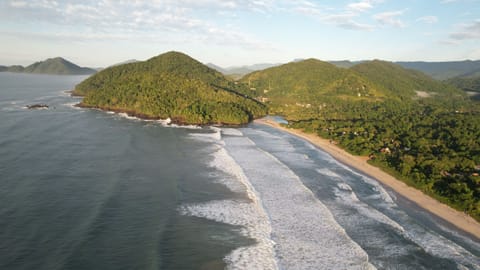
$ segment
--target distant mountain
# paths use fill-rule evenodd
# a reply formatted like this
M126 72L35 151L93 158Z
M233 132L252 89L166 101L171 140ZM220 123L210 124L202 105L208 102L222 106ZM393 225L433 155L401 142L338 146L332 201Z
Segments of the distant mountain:
M110 66L110 67L122 65L127 64L139 62L141 61L134 59L131 59L118 63L115 64Z
M31 65L26 67L23 72L28 73L48 74L71 75L85 75L92 74L96 72L96 70L89 68L81 67L60 57L52 58L43 61L37 62Z
M14 66L9 66L5 68L7 69L2 69L2 71L13 72L24 72L24 67L20 65L12 65Z
M173 122L185 124L244 124L255 118L265 115L267 110L264 105L248 96L249 91L245 85L231 81L215 70L182 53L176 52L169 52L144 61L110 67L90 77L76 86L74 94L85 96L80 106L124 112L144 118L163 119L170 118Z
M348 60L343 60L341 61L327 61L330 63L338 67L344 68L348 68L353 67L353 66L362 62L364 61L357 61L353 62Z
M27 73L44 74L70 75L85 75L92 74L96 72L94 69L81 67L66 60L60 57L55 58L51 58L44 61L37 62L33 64L26 67L21 66L17 65L4 68L0 68L0 71L19 72Z
M440 80L444 80L460 76L464 76L469 74L475 71L480 71L480 60L474 61L468 60L463 61L439 62L395 62L405 68L413 69L421 71L430 76L436 79Z
M219 66L212 63L209 63L206 65L220 72L225 75L228 75L234 79L239 79L245 75L254 71L261 70L272 67L277 66L282 64L261 63L259 64L240 66L236 66L225 68Z
M207 63L206 66L210 67L210 68L215 70L221 73L226 75L227 71L227 70L219 66L212 63Z

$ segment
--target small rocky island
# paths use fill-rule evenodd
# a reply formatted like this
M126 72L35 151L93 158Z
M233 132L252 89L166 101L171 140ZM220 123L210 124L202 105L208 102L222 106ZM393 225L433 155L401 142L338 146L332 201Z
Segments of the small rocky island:
M28 110L29 109L47 109L50 107L46 104L31 104L33 105L28 105L26 106Z

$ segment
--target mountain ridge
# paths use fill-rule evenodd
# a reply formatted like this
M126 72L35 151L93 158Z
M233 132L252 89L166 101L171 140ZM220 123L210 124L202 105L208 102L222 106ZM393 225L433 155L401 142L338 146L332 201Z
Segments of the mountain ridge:
M124 112L144 118L157 119L165 119L170 118L174 123L189 124L221 124L234 125L243 124L266 114L266 106L248 96L248 91L245 86L229 80L219 72L182 53L172 51L156 56L144 61L110 67L88 78L75 87L74 94L85 96L80 106L97 108Z
M53 58L49 58L43 61L39 61L25 67L19 65L7 66L0 66L0 72L12 72L25 73L40 74L63 75L88 75L96 73L97 71L93 69L79 66L61 57L57 57Z

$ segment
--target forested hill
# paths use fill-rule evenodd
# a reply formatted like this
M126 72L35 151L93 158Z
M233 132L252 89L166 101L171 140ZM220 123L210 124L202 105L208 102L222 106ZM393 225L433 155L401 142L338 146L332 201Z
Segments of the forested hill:
M293 105L300 103L315 103L323 100L323 97L332 97L348 99L362 96L377 97L381 97L385 94L377 92L375 86L363 77L350 70L336 67L332 64L315 59L308 59L297 62L293 62L276 67L274 67L248 74L242 78L242 82L248 85L257 95L269 100L272 105L282 104Z
M265 115L267 110L263 104L249 97L250 90L244 85L228 80L220 73L184 54L177 52L169 52L152 58L146 61L126 64L108 68L90 77L75 87L74 94L85 96L80 106L99 108L125 112L146 118L169 118L178 123L189 124L244 124L255 118Z
M463 90L467 91L471 91L480 93L480 69L476 72L471 74L472 75L461 76L455 77L448 80L446 82Z
M250 73L243 77L241 81L249 86L257 96L266 100L275 108L282 107L281 111L285 111L286 107L319 106L327 99L338 99L356 101L362 100L373 101L396 100L410 100L415 98L420 94L425 96L434 95L450 96L455 95L460 96L464 94L454 87L435 80L420 72L405 69L398 65L388 62L375 60L361 63L349 68L341 68L329 63L314 59L309 59L290 63L284 65Z
M328 63L312 59L247 74L242 80L245 84L249 84L253 92L268 104L271 113L283 115L289 121L289 126L318 134L354 154L368 156L371 164L378 166L400 179L445 203L470 215L480 221L480 108L466 97L465 93L455 87L433 79L418 71L408 70L390 62L378 61L363 62L349 68L340 68Z
M411 98L419 93L436 94L461 94L456 88L436 80L419 71L410 69L406 69L399 65L389 62L376 60L359 63L349 69L356 72L381 88L380 91L391 97L396 96L403 98Z
M20 66L1 67L0 71L16 72L27 73L42 74L63 75L87 75L92 74L96 72L96 70L89 68L81 67L60 57L51 58L44 61L40 61L32 64L26 67Z

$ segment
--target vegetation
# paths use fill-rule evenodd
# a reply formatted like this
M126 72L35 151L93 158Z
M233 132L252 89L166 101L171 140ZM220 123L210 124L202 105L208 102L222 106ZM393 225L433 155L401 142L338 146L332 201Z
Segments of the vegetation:
M405 69L398 65L382 61L363 62L342 68L312 58L246 74L238 83L228 79L220 73L181 53L169 52L146 61L126 64L105 69L77 85L74 93L85 96L82 106L122 111L148 118L170 118L177 123L196 124L242 124L266 114L266 107L258 99L268 105L271 113L285 116L291 127L303 129L328 139L354 154L370 157L369 162L383 169L409 184L442 201L480 220L480 110L477 103L472 103L463 92L454 86L435 80L420 72Z
M60 57L57 57L38 62L35 63L26 67L16 65L8 67L0 66L0 72L4 71L13 72L33 73L38 74L45 74L68 75L87 75L92 74L97 71L93 69L80 67Z
M122 111L146 118L169 118L178 123L189 124L231 124L235 125L247 123L253 119L265 115L267 111L265 105L249 97L249 91L246 86L227 79L220 73L181 53L175 52L169 52L150 59L148 61L131 63L108 68L90 77L75 87L74 94L85 96L80 106L95 107L109 110Z
M465 91L480 92L480 72L479 70L475 76L457 77L447 80L446 82L452 85Z
M282 114L289 122L291 127L302 129L328 139L354 154L371 157L369 162L393 174L407 183L444 202L480 220L480 128L480 108L475 104L470 102L463 92L454 87L435 80L419 72L405 69L397 65L381 61L364 62L347 69L341 69L321 61L310 59L301 62L289 64L246 75L241 81L251 86L259 97L268 102L272 113Z

